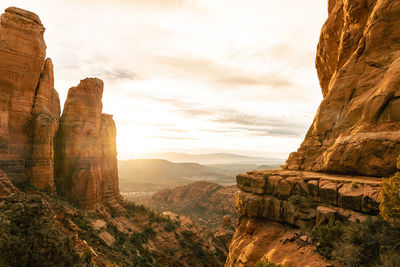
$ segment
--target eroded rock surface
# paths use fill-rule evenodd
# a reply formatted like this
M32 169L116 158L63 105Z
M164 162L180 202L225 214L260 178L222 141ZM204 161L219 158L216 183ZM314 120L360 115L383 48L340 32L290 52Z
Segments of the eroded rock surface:
M333 212L333 218L338 220L361 221L367 218L368 215L375 215L379 214L380 190L381 179L371 177L342 176L300 171L289 171L269 170L267 171L255 171L242 174L237 176L237 187L241 190L236 193L236 207L240 216L263 218L273 221L284 223L294 226L301 227L310 227L325 222L319 214L322 210L323 214L328 209ZM280 194L284 190L286 194Z
M302 267L306 266L321 267L331 266L328 260L324 259L314 251L314 247L308 243L301 240L298 235L298 230L290 227L290 226L264 220L260 218L240 217L237 230L230 245L230 252L226 262L225 267L253 267L258 261L262 260L277 263L282 263L286 266L291 267Z
M64 110L60 120L60 125L56 140L56 183L59 194L82 207L91 209L102 204L105 204L116 210L121 210L119 203L121 201L118 186L118 177L116 151L116 134L115 125L111 115L102 114L102 104L103 82L95 78L89 78L81 81L79 85L70 89L64 106Z
M40 189L49 191L55 194L56 190L54 180L54 138L58 128L60 112L60 102L58 93L54 88L54 82L53 65L51 59L46 59L43 71L42 71L37 88L34 104L33 103L31 130L31 151L29 161L30 170L28 174L31 184Z
M400 5L397 1L385 0L372 1L368 0L357 0L351 1L338 0L329 2L329 16L322 30L317 52L316 65L324 98L303 143L297 152L291 154L287 162L287 168L336 173L357 174L371 176L389 176L396 171L396 162L400 149L400 51L399 42L400 30L398 26L400 19Z
M38 16L31 12L10 6L1 17L0 26L0 167L15 184L29 182L37 188L55 194L57 190L54 178L56 172L58 176L57 186L61 194L85 208L92 208L106 204L111 209L120 212L124 210L120 207L121 198L119 194L116 149L116 127L111 115L102 114L102 102L103 82L97 79L87 79L82 81L80 85L71 89L68 96L62 118L62 126L59 132L60 112L60 102L58 94L54 87L53 65L51 59L46 59L46 47L43 36L45 30ZM58 158L56 158L54 139L58 131L58 141Z
M45 63L46 47L43 36L45 30L38 17L32 13L21 9L10 7L1 15L0 28L0 168L15 182L24 182L28 181L29 171L27 160L31 159L32 148L31 144L33 111L40 76L43 70Z
M253 266L258 260L269 260L276 263L284 262L286 266L329 266L328 261L317 255L310 239L307 235L301 237L299 233L320 224L324 224L330 221L341 221L356 222L366 220L368 216L373 216L379 214L380 190L380 184L382 180L374 177L337 175L303 171L279 170L269 170L265 171L251 171L237 176L237 186L239 190L236 194L236 200L235 204L238 212L238 226L231 242L229 255L225 266Z

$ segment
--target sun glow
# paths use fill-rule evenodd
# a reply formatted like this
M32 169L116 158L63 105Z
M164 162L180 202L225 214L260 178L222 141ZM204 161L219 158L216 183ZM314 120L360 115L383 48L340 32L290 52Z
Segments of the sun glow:
M45 38L48 46L48 56L52 58L55 66L56 88L60 94L61 102L65 100L68 88L78 84L81 78L97 76L105 82L103 101L105 113L113 114L117 127L118 154L120 158L129 158L139 153L171 151L195 153L220 152L243 153L250 155L286 157L290 152L296 150L312 120L321 96L318 80L314 68L314 56L320 28L326 17L326 1L312 0L302 0L268 1L258 0L247 2L236 0L191 0L175 1L171 0L95 1L59 1L41 0L35 1L17 0L12 4L39 13L46 28ZM0 8L7 8L9 1L0 0Z

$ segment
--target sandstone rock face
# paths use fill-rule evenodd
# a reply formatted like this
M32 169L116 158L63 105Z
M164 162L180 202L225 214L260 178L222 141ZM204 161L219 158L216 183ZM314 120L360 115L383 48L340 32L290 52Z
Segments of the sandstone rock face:
M39 80L32 112L31 135L31 152L29 162L30 170L29 175L29 179L32 185L36 186L37 188L55 193L56 191L54 180L54 138L58 128L60 112L60 103L58 94L54 87L54 82L53 65L51 59L47 59Z
M55 180L59 194L63 195L73 202L84 208L90 209L102 204L106 204L117 210L120 209L119 203L121 200L119 195L116 150L116 134L115 125L111 115L102 114L102 104L103 82L95 78L89 78L81 81L79 85L70 89L64 106L64 110L60 120L60 125L56 140L56 155L55 162L56 178Z
M46 46L43 38L44 28L38 16L28 11L11 7L1 16L0 27L0 167L14 183L29 182L39 189L56 193L55 172L59 174L57 183L60 193L85 208L92 208L97 205L106 204L112 209L123 212L118 186L118 177L116 151L116 130L112 116L101 113L102 109L101 98L104 84L99 79L89 79L82 81L78 87L71 88L62 117L62 128L58 131L60 119L60 103L58 94L54 87L53 65L51 59L46 59ZM58 132L58 157L56 159L54 139Z
M30 127L33 118L32 113L35 100L35 96L39 81L45 62L45 54L46 46L43 37L44 29L38 17L33 13L16 8L7 8L5 13L1 15L0 28L0 168L15 182L24 182L28 180L28 174L27 161L31 156L31 132Z
M237 175L237 186L239 190L236 194L235 204L238 214L238 225L230 246L229 253L225 266L253 266L260 259L268 259L276 263L285 262L286 266L327 266L328 262L315 253L315 249L309 242L310 237L304 236L302 240L299 235L292 237L298 229L310 229L317 225L327 223L331 220L355 222L366 220L368 216L374 216L379 213L380 191L381 178L361 176L337 175L303 171L283 170L268 170L266 171L254 171L243 174ZM301 261L306 258L306 262Z
M266 171L255 171L244 174L237 175L237 187L241 190L236 193L236 206L239 216L263 218L300 227L307 226L311 226L321 223L318 219L318 212L327 208L333 211L335 219L354 221L357 219L363 220L369 215L377 215L379 212L379 205L380 199L379 195L381 179L370 177L344 176L300 171L289 171L270 170ZM279 193L280 184L288 185L287 194L283 195ZM274 185L275 178L279 176L279 183ZM256 186L261 180L264 185L263 187Z
M400 36L399 21L400 4L396 1L386 0L371 1L367 0L331 0L329 4L329 16L322 30L317 52L316 65L324 98L303 143L297 152L291 154L287 162L287 167L291 169L365 175L370 176L388 176L396 172L396 162L400 149L400 48L398 44Z
M229 248L230 252L224 267L254 267L259 260L269 261L277 264L282 263L282 266L299 267L309 266L320 267L332 266L329 261L316 253L313 246L300 240L296 234L297 230L285 225L274 222L267 221L260 218L241 217Z

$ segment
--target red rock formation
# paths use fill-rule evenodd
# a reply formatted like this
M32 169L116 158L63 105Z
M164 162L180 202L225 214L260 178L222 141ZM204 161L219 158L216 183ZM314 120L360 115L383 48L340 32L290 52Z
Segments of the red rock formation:
M30 155L31 149L29 145L30 141L30 131L29 126L32 120L32 109L40 75L43 69L45 61L45 52L46 46L43 38L44 28L41 23L39 18L33 13L16 8L6 8L6 12L1 16L0 27L0 167L14 182L22 182L27 181L28 173L26 166L26 160Z
M0 166L14 182L24 182L29 181L39 189L55 192L53 157L53 139L57 130L60 110L59 98L54 86L53 68L50 58L45 61L46 47L43 37L44 29L37 15L21 9L11 7L1 16L0 29L0 154Z
M151 199L147 202L143 202L152 208L163 211L170 211L180 215L186 216L192 219L200 225L215 229L219 228L224 215L230 215L236 221L236 211L234 207L236 186L223 186L215 183L204 181L198 181L196 182L170 189L162 190L152 195Z
M118 185L116 150L115 140L116 134L114 121L110 115L102 114L102 104L103 82L95 78L89 78L81 81L79 85L70 89L64 106L64 110L60 120L60 125L56 140L56 156L55 163L56 177L55 181L59 193L84 208L91 209L103 204L109 205L116 210L121 210L119 205L120 199Z
M53 65L51 60L47 59L45 63L44 69L41 74L35 98L32 114L33 115L31 127L32 131L32 149L30 161L30 167L29 179L32 185L36 186L37 188L55 193L56 190L54 180L54 147L53 140L58 129L59 118L60 114L60 103L58 94L54 87Z
M19 192L19 191L12 183L5 173L0 170L0 200L5 198L14 193Z
M11 7L1 16L0 29L0 168L15 182L28 182L40 189L56 193L54 178L55 168L58 174L57 185L60 193L86 208L92 208L103 203L116 210L122 210L119 204L121 200L118 189L118 178L115 140L116 136L115 124L111 116L101 113L102 107L101 98L104 84L99 79L86 79L77 87L71 88L65 106L62 119L62 127L59 133L58 166L54 164L54 146L53 141L59 127L60 106L58 93L54 88L53 66L50 59L45 60L46 46L43 38L44 28L38 16L28 11Z
M394 1L386 0L371 1L367 0L356 0L352 1L338 0L330 0L329 5L329 16L322 30L316 60L316 65L324 98L304 141L298 151L291 154L287 162L287 168L338 173L356 174L378 176L387 176L393 174L396 169L396 162L400 149L400 51L399 42L400 30L398 26L399 20L400 4Z

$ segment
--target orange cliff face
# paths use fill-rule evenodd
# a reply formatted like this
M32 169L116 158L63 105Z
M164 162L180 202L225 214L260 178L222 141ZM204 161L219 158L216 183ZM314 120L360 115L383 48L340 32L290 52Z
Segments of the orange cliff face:
M1 15L0 30L0 156L0 168L15 182L25 182L30 180L30 172L36 177L32 182L40 189L45 189L54 192L52 157L52 143L44 140L45 138L52 140L57 129L59 113L59 102L57 93L53 87L53 71L50 59L45 65L46 46L43 37L45 30L38 16L30 12L16 8L7 8L5 13Z
M56 160L55 162L56 176L55 180L59 194L63 196L85 208L93 208L102 204L111 204L111 207L118 209L119 198L117 160L116 147L116 135L115 124L111 116L106 114L102 114L102 104L103 82L97 78L83 79L79 85L70 89L64 106L64 110L60 120L60 125L56 140Z
M322 29L316 59L316 66L324 98L303 143L297 152L291 154L287 162L287 168L292 169L373 176L389 176L396 171L396 162L400 149L400 51L399 42L400 30L398 26L399 20L400 5L390 0L380 0L376 1L362 0L347 1L343 0L329 0L329 16Z
M236 207L238 211L238 226L231 243L229 255L225 266L253 266L259 260L271 261L277 263L284 262L286 266L326 266L330 263L317 254L307 235L301 236L295 234L317 225L331 220L350 221L364 221L368 215L376 216L379 212L380 194L382 177L391 175L396 172L396 164L400 151L400 36L399 21L400 3L389 0L329 0L328 10L329 16L322 29L316 57L316 66L324 99L306 136L298 151L291 154L286 163L286 170L253 171L237 176Z
M103 82L98 79L85 79L76 87L70 89L62 116L60 120L60 102L58 94L54 87L53 65L51 59L46 58L46 46L43 36L45 30L37 14L10 6L1 17L0 30L0 168L4 173L3 188L14 188L8 184L29 182L38 189L60 194L86 210L104 206L118 212L124 211L121 205L122 198L119 194L116 146L116 127L111 115L102 114L102 102ZM3 192L9 193L8 189Z

